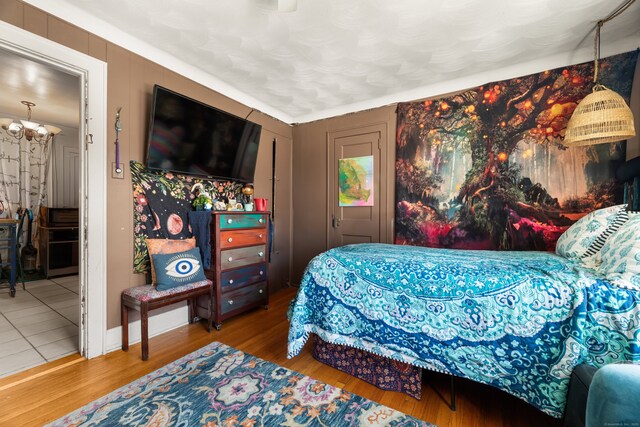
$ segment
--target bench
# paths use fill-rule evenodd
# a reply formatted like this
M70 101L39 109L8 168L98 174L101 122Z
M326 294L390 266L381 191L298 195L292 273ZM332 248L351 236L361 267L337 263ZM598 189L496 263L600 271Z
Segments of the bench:
M208 295L210 304L208 308L207 331L211 332L213 317L214 289L212 280L203 280L159 292L153 285L145 285L129 288L123 291L121 297L122 350L127 352L129 347L128 326L128 309L134 309L140 311L141 323L141 336L142 360L148 360L148 317L149 311L186 300L189 307L189 323L194 323L196 316L196 300L198 296Z

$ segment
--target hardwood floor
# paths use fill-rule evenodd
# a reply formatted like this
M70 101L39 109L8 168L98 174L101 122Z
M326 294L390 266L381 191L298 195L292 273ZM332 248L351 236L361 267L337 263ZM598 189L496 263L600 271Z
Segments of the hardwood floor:
M272 296L269 311L258 309L224 322L221 330L207 333L203 323L181 327L150 340L150 358L146 363L140 359L140 344L132 345L128 352L116 351L91 360L85 360L77 354L0 380L0 426L38 426L55 419L213 341L219 341L250 354L286 367L443 427L487 427L491 426L558 427L561 423L520 400L494 388L457 378L457 411L451 412L445 401L433 389L449 400L449 377L426 372L421 401L396 392L385 392L367 383L318 362L312 357L309 342L300 355L293 359L286 359L288 324L285 315L289 302L295 294L295 289L285 289Z

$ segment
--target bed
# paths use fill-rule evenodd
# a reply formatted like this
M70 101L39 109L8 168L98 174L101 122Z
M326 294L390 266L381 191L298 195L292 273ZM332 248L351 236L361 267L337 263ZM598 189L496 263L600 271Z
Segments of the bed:
M491 385L520 398L553 417L560 418L563 414L570 375L576 365L586 363L596 366L623 360L640 361L640 288L619 286L606 280L581 262L548 252L512 252L439 249L383 244L356 244L331 249L314 258L307 267L298 293L289 310L290 326L288 344L288 358L298 355L312 333L326 342L351 347L415 366L456 376Z

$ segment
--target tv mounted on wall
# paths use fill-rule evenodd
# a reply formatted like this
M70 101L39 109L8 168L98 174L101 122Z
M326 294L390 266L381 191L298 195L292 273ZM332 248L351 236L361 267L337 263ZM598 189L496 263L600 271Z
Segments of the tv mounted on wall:
M182 95L155 84L154 88L149 133L146 164L149 169L169 171L185 174L246 182L253 182L261 130L261 126Z

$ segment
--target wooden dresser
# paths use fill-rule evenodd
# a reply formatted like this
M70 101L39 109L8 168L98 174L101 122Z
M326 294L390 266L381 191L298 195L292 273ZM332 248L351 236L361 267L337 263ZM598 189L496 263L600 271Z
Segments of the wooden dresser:
M260 306L268 307L269 292L267 278L268 252L269 245L268 212L221 212L212 212L211 229L211 269L206 271L207 278L214 282L216 299L215 308L214 325L219 331L222 321L253 308ZM197 304L206 308L206 302Z

